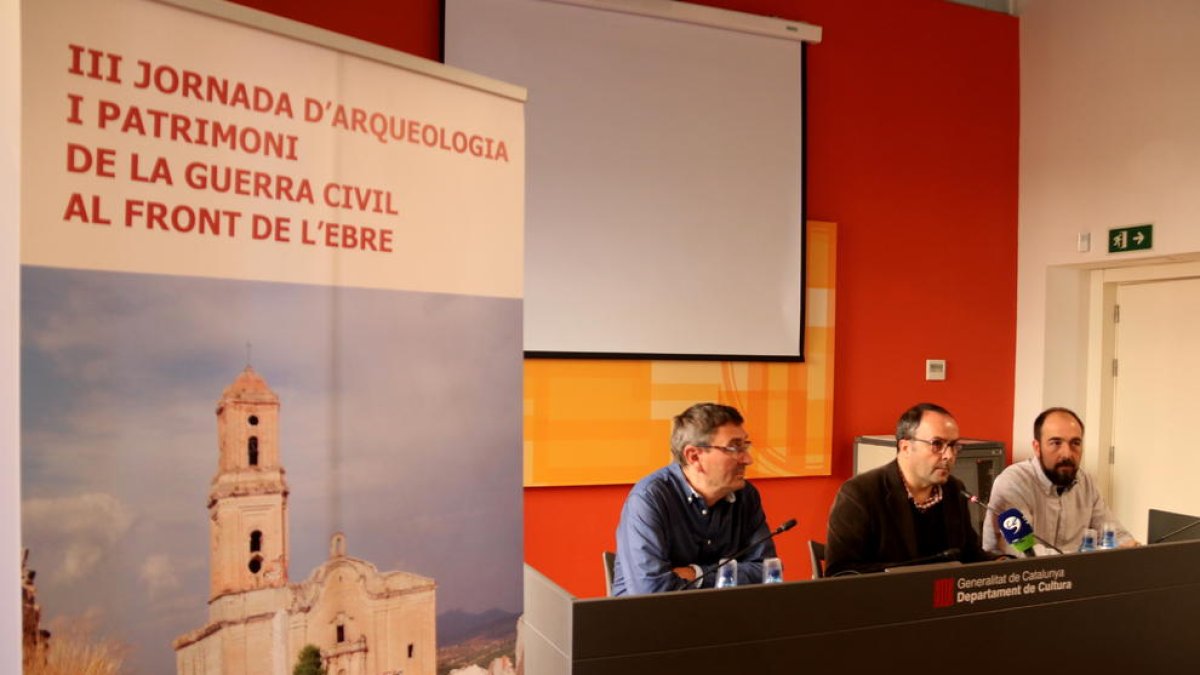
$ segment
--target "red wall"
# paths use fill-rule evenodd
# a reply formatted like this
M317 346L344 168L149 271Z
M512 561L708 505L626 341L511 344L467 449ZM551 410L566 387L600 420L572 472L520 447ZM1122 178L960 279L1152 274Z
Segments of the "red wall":
M233 2L432 60L441 59L442 27L442 6L440 0L230 0Z
M771 520L800 519L796 531L782 536L778 547L792 578L808 575L806 539L824 540L825 517L838 486L850 473L855 435L889 432L902 409L920 400L934 400L956 412L965 436L1002 440L1011 447L1016 309L1018 127L1018 24L1016 18L936 0L694 0L702 4L804 21L823 27L823 42L808 49L808 218L838 223L836 346L832 478L758 480ZM628 486L526 489L525 499L525 559L578 596L603 594L599 551L613 548L617 518ZM241 0L245 4L435 60L440 54L440 4L437 0L324 2L320 1ZM927 357L947 360L948 381L925 383L922 373Z

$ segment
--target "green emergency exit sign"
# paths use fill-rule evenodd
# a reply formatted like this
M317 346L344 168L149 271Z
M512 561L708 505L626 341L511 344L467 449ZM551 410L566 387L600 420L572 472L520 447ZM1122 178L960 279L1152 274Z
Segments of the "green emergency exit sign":
M1148 224L1109 229L1108 234L1108 253L1117 253L1151 249L1153 240L1153 224Z

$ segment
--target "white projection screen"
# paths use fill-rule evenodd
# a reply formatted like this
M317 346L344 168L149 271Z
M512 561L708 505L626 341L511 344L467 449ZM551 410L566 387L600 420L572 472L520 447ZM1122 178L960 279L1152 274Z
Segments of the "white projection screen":
M804 278L804 42L820 40L819 27L664 0L447 0L445 4L445 63L528 88L526 190L524 344L529 357L624 357L803 360Z

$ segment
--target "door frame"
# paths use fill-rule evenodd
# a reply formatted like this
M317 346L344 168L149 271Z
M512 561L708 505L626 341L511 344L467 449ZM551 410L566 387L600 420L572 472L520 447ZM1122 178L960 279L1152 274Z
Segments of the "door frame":
M1160 261L1142 260L1137 265L1092 269L1089 274L1088 289L1086 379L1086 403L1083 417L1091 422L1092 432L1085 435L1085 450L1082 462L1084 469L1096 476L1102 494L1111 508L1115 506L1110 456L1115 419L1113 396L1116 383L1112 365L1116 349L1116 323L1113 319L1118 287L1126 285L1200 278L1200 261L1168 258Z

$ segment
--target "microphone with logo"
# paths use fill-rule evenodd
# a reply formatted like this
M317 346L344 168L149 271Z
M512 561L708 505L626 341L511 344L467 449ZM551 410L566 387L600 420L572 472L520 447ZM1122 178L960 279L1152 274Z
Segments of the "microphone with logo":
M964 490L960 490L960 495L970 503L976 504L982 507L988 513L999 518L1000 514L989 503L984 501L977 496ZM1030 523L1031 533L1037 543L1058 554L1063 554L1062 550L1050 542L1037 535L1036 531L1032 531L1032 526ZM1010 510L1020 513L1020 511L1015 508Z
M1020 553L1027 557L1035 557L1036 553L1033 548L1036 541L1032 526L1025 517L1018 509L1011 508L998 515L998 521L1005 541Z
M684 590L688 590L693 588L697 588L702 584L704 579L715 573L722 567L761 544L774 537L796 526L797 520L793 518L788 520L766 535L755 540L745 547L732 555L724 558L715 566L684 586Z

